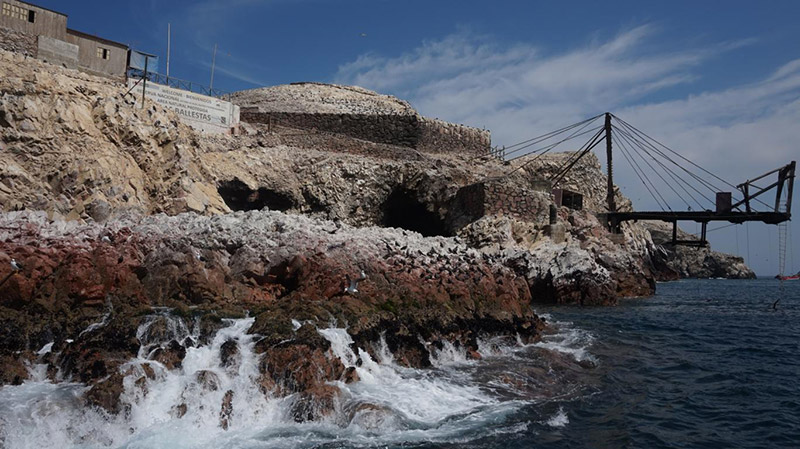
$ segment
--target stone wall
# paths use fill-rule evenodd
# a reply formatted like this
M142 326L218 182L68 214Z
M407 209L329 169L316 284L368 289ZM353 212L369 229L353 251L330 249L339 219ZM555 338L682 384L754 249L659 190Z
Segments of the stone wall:
M414 148L375 142L359 139L355 139L346 135L328 131L310 130L304 130L300 131L296 128L273 125L270 129L268 125L257 124L248 126L244 129L251 129L251 132L259 132L261 142L274 146L283 145L294 148L317 150L324 148L326 151L402 161L421 161L425 156Z
M37 40L36 36L13 30L12 29L0 26L0 49L35 57L37 53Z
M491 146L491 136L490 131L428 118L421 117L419 122L420 128L419 150L431 153L448 152L461 152L478 155L488 154Z
M488 131L421 117L416 114L402 114L384 115L309 113L273 112L261 112L256 108L244 107L241 112L241 120L245 122L336 133L371 142L412 148L429 153L451 153L488 154L492 142Z
M490 180L466 186L459 190L456 201L461 213L455 225L459 227L484 216L495 215L505 215L536 223L547 223L549 216L549 207L552 201L549 193L525 188L505 182L501 179Z
M370 115L311 113L255 112L251 110L242 110L241 115L241 120L246 122L268 124L305 129L312 129L343 134L356 138L374 142L411 147L416 147L419 137L417 117L413 115Z

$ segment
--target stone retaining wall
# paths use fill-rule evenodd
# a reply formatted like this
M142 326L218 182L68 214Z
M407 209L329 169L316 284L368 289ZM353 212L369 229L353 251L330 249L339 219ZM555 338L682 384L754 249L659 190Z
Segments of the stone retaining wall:
M35 58L37 54L37 37L29 34L17 31L4 27L0 27L0 49L17 53L24 54Z
M460 190L457 197L458 207L463 210L463 215L471 221L490 215L505 215L536 223L546 223L549 218L549 207L552 201L549 193L522 188L505 183L501 180L490 180L464 187Z
M419 150L431 153L450 152L461 152L478 155L488 154L491 146L491 135L489 131L429 118L421 117L419 123L420 127Z
M269 141L273 146L282 144L290 147L317 150L323 148L327 151L379 158L403 161L418 161L424 159L424 154L411 147L387 144L352 138L347 135L325 131L310 131L277 125L273 125L269 134ZM256 125L257 129L263 133L268 129L268 125Z
M312 113L261 112L254 108L246 108L241 109L241 120L247 122L337 133L372 142L412 148L429 153L449 153L488 154L491 143L491 139L489 131L447 123L442 121L424 118L416 114L375 115Z

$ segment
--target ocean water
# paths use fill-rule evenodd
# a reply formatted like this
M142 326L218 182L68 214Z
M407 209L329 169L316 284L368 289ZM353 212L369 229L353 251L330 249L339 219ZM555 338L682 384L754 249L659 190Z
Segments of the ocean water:
M192 337L197 323L186 323L164 311L155 311L140 330L141 350L129 363L123 398L129 413L114 417L85 407L79 397L85 386L72 383L53 384L44 380L42 366L30 366L34 378L22 385L0 388L0 447L249 448L336 448L359 447L402 448L631 447L741 447L800 448L800 282L786 282L781 293L778 280L764 279L752 281L690 280L661 284L654 298L623 300L619 306L602 308L536 307L554 326L539 344L523 345L512 336L479 342L483 360L467 360L463 349L450 345L431 349L435 368L418 370L398 366L383 342L377 341L369 352L353 346L346 329L333 326L317 330L332 343L332 353L349 366L355 366L362 381L346 385L335 412L322 422L295 423L290 412L294 398L266 398L258 392L258 356L252 351L256 337L245 334L253 319L233 320L207 345L188 349L182 370L171 370L155 365L153 377L139 382L150 353L163 343L150 338L147 327L160 320L168 320L169 338ZM240 353L234 366L220 365L221 345L235 340ZM227 430L221 426L220 408L227 391L232 393L231 410L226 416Z

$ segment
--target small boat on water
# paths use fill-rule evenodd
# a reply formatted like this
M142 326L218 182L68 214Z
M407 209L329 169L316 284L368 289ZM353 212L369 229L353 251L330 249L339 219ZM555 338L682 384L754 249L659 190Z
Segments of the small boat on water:
M790 280L800 280L800 272L797 273L797 274L785 276L778 275L777 274L775 278L783 281Z

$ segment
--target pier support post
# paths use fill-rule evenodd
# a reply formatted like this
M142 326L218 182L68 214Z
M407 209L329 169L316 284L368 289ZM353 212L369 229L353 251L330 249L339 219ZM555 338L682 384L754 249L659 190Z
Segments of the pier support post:
M613 171L612 143L611 128L611 114L607 112L605 115L605 133L607 156L607 203L608 211L612 213L616 212L616 208L614 194Z
M673 245L677 245L677 221L673 221L672 239L672 243Z

